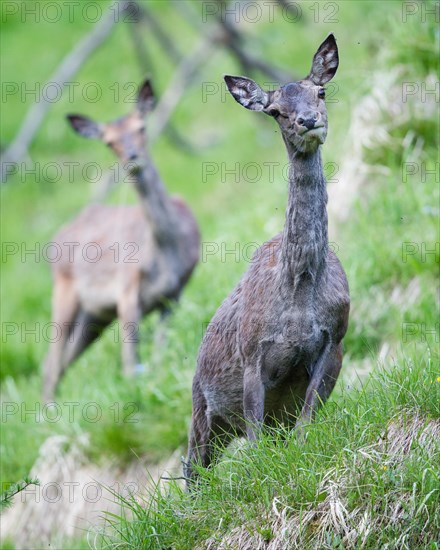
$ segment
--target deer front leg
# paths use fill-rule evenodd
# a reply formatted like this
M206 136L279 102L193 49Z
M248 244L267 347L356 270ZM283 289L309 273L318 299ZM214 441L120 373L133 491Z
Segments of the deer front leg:
M342 343L336 345L330 342L326 344L324 349L314 366L309 384L306 393L304 404L302 408L300 416L296 424L297 429L301 432L304 425L312 421L315 413L320 404L325 402L330 395L336 383L342 364L342 355L343 357Z
M187 460L184 464L184 474L186 481L188 490L191 484L195 479L195 474L193 468L194 463L204 467L208 467L211 461L210 446L211 448L209 420L206 411L206 401L200 388L196 380L194 380L193 387L193 401L191 425L189 434L188 453Z
M54 399L56 389L62 374L62 359L63 353L70 330L72 330L79 305L78 299L73 282L70 278L60 274L56 274L55 277L52 304L52 323L58 333L58 337L53 339L51 344L43 366L43 399L46 403Z
M141 318L141 311L138 299L138 292L131 292L130 294L126 294L121 302L118 306L118 315L120 320L122 344L122 353L123 371L126 376L132 376L136 372L142 372L145 368L140 362L138 349L139 343L139 325Z
M186 479L187 489L190 489L196 478L192 465L197 464L206 468L217 461L220 453L221 449L225 447L231 438L231 427L218 415L214 415L208 411L207 403L199 384L197 380L193 381L193 403L191 427L190 429L187 460L184 464L184 475Z
M243 385L243 401L244 419L246 423L246 430L247 436L250 441L255 441L264 419L265 389L260 374L260 369L253 369L249 367L245 369Z

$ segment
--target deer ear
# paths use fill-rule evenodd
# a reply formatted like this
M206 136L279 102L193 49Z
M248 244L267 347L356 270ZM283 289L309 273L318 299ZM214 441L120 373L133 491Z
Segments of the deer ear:
M319 47L314 56L311 70L306 79L311 80L316 85L323 85L332 79L335 74L339 64L338 49L334 35L331 33Z
M265 91L261 89L259 85L250 79L242 77L237 77L226 75L224 79L229 90L234 99L243 106L248 109L256 111L262 111L268 104L269 100L269 96Z
M151 82L151 81L148 77L141 86L139 90L137 102L138 102L138 108L143 114L153 109L155 102L155 97Z
M75 132L86 138L93 139L100 139L102 135L102 131L101 126L90 119L86 117L79 115L66 115L67 120L69 121L71 126Z

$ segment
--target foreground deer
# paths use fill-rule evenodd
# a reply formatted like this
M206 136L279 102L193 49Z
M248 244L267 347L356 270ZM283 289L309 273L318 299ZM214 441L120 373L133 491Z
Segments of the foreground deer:
M207 468L214 459L214 448L220 442L225 444L235 435L245 434L254 441L263 422L287 421L297 417L297 427L311 420L318 405L326 400L334 387L342 362L342 341L347 329L349 310L349 292L345 274L337 258L328 246L326 202L327 196L320 151L327 135L327 114L324 99L324 84L331 80L338 68L338 52L334 36L330 34L315 54L310 74L303 80L285 85L273 92L265 92L253 81L247 78L226 76L225 81L235 100L248 109L263 112L275 119L280 128L290 161L288 205L284 230L257 251L246 274L232 293L219 308L208 327L199 352L197 368L193 383L193 407L188 460L185 466L185 475L189 481L194 475L193 462Z
M116 318L120 319L122 332L122 356L125 374L130 375L140 366L138 351L138 323L143 316L155 309L166 312L170 300L177 300L198 261L200 237L197 224L189 208L180 198L168 195L146 149L144 116L153 106L154 96L148 79L140 89L136 109L131 114L107 124L98 124L82 116L69 115L68 119L74 130L84 137L98 139L110 146L122 162L129 163L131 177L140 199L140 206L116 206L96 205L88 206L75 219L60 230L54 239L64 253L61 260L52 264L54 281L52 320L57 326L58 338L52 343L44 367L43 397L47 401L53 398L56 387L69 364L90 344L97 338L105 327Z

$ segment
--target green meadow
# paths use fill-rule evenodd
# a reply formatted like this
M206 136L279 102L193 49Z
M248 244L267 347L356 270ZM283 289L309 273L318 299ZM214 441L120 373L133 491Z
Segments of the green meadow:
M301 79L308 73L315 50L331 30L338 40L340 63L328 100L329 134L322 151L330 196L329 238L347 273L351 296L351 313L342 374L331 397L301 443L282 426L264 433L256 448L240 444L229 449L218 466L201 473L202 480L194 496L187 496L176 482L152 490L145 501L122 499L128 516L110 517L104 535L88 543L83 532L63 548L329 548L439 549L440 522L440 389L438 281L439 248L438 65L439 38L437 2L364 1L300 2L295 15L273 6L255 22L239 9L238 18L248 51ZM1 393L2 409L0 477L3 489L27 476L48 436L63 435L74 443L81 434L88 436L87 459L97 465L110 461L125 469L141 456L158 465L179 448L184 455L191 412L191 386L200 340L212 315L246 270L254 249L282 229L287 195L286 152L275 123L263 114L242 110L226 91L222 75L242 73L236 59L221 46L215 48L183 95L171 119L172 127L192 145L190 151L165 132L151 145L151 154L170 193L182 195L197 216L202 236L201 260L165 327L165 346L155 346L159 317L156 313L142 320L140 352L146 373L130 380L122 377L121 338L116 321L67 371L57 393L57 418L41 402L42 363L49 346L52 285L47 245L58 229L88 204L100 189L100 175L115 167L116 158L102 143L83 140L69 129L64 115L77 112L107 122L133 110L133 89L150 73L159 99L171 84L176 67L145 26L143 35L151 64L141 67L135 52L129 23L120 22L72 79L72 85L52 104L22 164L1 188ZM67 9L56 22L23 15L26 3L9 16L6 1L2 6L1 34L2 116L0 141L3 152L13 139L25 115L60 61L95 25L78 12L72 20ZM185 20L175 2L150 0L145 5L172 35L175 49L188 56L214 24L206 2L189 2L194 21ZM138 197L122 177L105 200L112 203L135 203ZM147 137L159 113L147 114ZM250 76L263 85L270 79L258 71ZM14 548L12 540L5 540L3 548ZM36 2L40 10L50 2Z

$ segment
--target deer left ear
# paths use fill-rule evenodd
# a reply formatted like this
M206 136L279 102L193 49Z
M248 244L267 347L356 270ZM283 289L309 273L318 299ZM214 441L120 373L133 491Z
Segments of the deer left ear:
M336 40L332 32L319 47L313 59L312 67L310 72L306 79L311 80L316 85L323 85L333 78L337 70L339 62L338 51Z
M243 106L248 109L256 111L261 111L269 104L269 94L262 90L257 83L250 79L242 77L237 77L226 75L224 79L229 90L234 99Z
M101 139L102 133L102 129L101 125L95 122L87 117L80 115L68 114L66 118L75 132L84 137L90 139Z
M154 93L150 79L146 79L139 89L138 98L137 100L138 108L143 114L153 109L155 102L155 97Z

